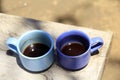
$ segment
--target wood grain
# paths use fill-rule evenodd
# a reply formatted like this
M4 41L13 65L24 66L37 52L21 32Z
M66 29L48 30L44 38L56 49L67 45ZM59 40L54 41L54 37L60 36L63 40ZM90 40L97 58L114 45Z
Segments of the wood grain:
M22 80L44 80L100 80L103 70L106 58L107 58L107 53L109 49L112 38L112 32L109 32L92 29L87 28L79 26L67 25L62 24L53 22L40 21L32 19L25 18L11 15L4 14L0 14L0 37L1 35L0 42L0 80ZM89 63L84 69L77 71L69 71L65 70L54 63L51 68L46 71L40 73L36 73L38 74L28 72L21 67L19 61L18 57L8 50L7 46L6 45L6 40L10 37L14 37L19 38L21 35L30 30L35 30L33 29L38 29L46 31L52 35L54 39L55 42L56 40L56 38L62 33L66 31L75 29L80 30L86 33L92 38L92 37L96 37L98 36L103 38L104 42L104 46L99 50L99 54L92 56L91 57Z

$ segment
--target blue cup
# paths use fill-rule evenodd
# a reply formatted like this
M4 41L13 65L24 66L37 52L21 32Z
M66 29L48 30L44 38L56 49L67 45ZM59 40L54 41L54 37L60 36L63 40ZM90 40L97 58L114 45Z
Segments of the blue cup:
M41 30L31 30L33 31L29 31L21 36L18 40L14 38L9 38L6 43L7 43L8 48L16 53L20 58L20 60L22 64L26 70L34 72L38 72L43 71L47 69L53 64L54 60L54 42L52 36L46 32ZM33 43L41 43L47 45L49 48L48 53L47 51L44 55L36 57L29 57L24 55L23 53L26 47L31 44L35 44Z
M81 31L75 30L71 30L66 32L65 32L58 37L56 41L56 42L57 58L58 62L61 66L62 67L69 70L78 70L83 68L88 64L90 57L93 53L93 52L97 51L101 46L102 48L103 42L102 38L98 37L97 37L90 39L90 37L85 33ZM73 42L82 43L86 48L85 52L81 54L74 56L67 55L62 52L61 49L65 44L71 43Z

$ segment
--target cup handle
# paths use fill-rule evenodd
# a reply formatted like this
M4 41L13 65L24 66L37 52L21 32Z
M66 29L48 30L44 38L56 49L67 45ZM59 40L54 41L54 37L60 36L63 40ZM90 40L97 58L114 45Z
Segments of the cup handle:
M97 51L98 49L102 47L104 43L103 39L99 37L94 37L96 38L92 38L91 41L91 54L92 56L93 52Z
M16 47L17 43L17 39L13 38L8 38L6 42L8 48L14 52L18 54L17 49L17 45Z

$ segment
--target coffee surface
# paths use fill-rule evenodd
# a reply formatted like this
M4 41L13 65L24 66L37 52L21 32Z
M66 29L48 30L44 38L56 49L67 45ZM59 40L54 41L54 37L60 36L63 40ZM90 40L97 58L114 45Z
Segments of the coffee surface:
M47 45L40 43L33 43L35 44L31 44L27 47L26 48L23 53L25 56L32 57L38 57L44 55L47 51L48 53L49 47Z
M76 42L71 42L73 43L68 43L64 45L61 49L62 53L69 56L76 56L82 54L86 51L85 47L82 43Z

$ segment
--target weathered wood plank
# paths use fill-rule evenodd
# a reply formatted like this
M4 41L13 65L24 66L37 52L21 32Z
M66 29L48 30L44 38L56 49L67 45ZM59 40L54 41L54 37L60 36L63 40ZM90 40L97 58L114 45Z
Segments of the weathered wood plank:
M107 53L110 46L110 44L112 37L112 32L109 32L92 29L87 28L78 26L69 25L59 24L61 23L49 22L41 21L25 18L20 17L16 16L8 15L4 14L0 14L0 37L1 35L0 42L0 63L0 80L22 80L43 80L100 80L102 74L105 61L106 57L107 57ZM34 29L39 29L44 30L48 32L53 36L55 41L56 41L56 38L63 32L69 30L75 29L80 30L87 33L91 38L97 36L102 37L104 41L104 46L99 50L99 54L93 56L92 55L89 63L84 69L77 71L68 71L63 69L55 64L53 64L53 66L51 68L44 72L36 74L30 73L19 67L15 58L15 57L10 56L6 54L8 49L7 48L5 43L7 39L8 38L12 36L17 38L19 37L27 31L32 30Z

